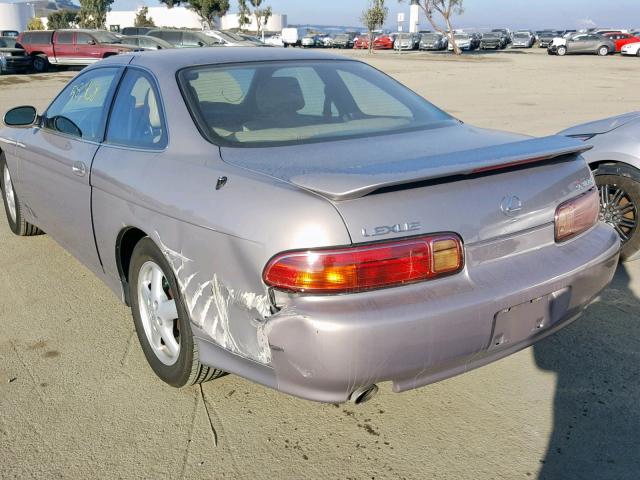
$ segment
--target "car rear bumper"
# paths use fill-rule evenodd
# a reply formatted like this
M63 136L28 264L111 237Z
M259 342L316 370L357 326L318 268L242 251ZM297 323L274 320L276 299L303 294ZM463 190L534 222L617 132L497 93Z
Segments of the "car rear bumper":
M553 243L553 224L536 231L466 248L467 266L461 274L435 281L352 295L330 296L293 296L280 312L267 319L264 331L271 350L271 367L235 363L221 365L207 353L207 345L201 346L201 361L239 374L287 393L322 402L345 402L356 389L390 380L396 393L445 379L502 358L532 344L572 322L612 279L618 262L619 238L609 226L599 225L586 234L562 245Z
M27 56L22 57L5 57L0 60L0 67L4 73L22 73L27 71L31 66L31 58Z

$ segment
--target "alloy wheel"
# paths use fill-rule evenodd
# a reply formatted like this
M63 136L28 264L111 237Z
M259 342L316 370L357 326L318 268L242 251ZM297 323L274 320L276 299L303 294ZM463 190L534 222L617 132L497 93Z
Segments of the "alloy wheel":
M139 273L137 289L140 318L148 341L154 353L163 364L170 366L176 363L180 355L181 341L176 303L168 281L160 266L152 261L148 261L142 265Z
M623 243L629 241L635 232L638 226L638 208L634 203L629 195L623 189L616 185L605 184L599 186L600 200L600 220L613 226L622 239Z

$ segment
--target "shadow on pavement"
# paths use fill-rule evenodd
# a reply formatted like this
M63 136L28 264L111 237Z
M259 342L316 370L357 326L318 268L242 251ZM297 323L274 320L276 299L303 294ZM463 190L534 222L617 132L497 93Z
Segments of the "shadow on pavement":
M601 301L591 306L582 318L566 329L534 346L535 359L539 368L557 373L557 386L554 403L554 422L547 453L540 472L540 480L602 479L640 479L640 301L629 288L630 278L625 266L620 266L612 284L602 295Z

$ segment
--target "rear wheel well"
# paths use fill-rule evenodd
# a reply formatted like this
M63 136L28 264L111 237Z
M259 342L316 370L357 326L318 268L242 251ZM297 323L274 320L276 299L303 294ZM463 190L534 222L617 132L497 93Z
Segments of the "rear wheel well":
M623 162L608 160L604 160L590 163L589 166L594 173L609 175L616 175L630 178L637 182L640 182L640 169L630 164Z
M133 251L140 240L148 236L146 233L139 229L134 227L129 227L121 231L116 242L116 257L118 270L123 287L124 295L126 304L130 306L129 291L128 285L129 283L129 268Z

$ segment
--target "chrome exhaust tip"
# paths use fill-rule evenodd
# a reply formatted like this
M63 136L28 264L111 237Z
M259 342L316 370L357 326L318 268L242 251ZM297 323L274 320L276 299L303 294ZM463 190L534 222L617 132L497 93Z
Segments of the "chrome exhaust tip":
M379 389L377 385L373 384L368 386L358 388L349 396L349 401L356 405L364 403L370 400L377 394Z

